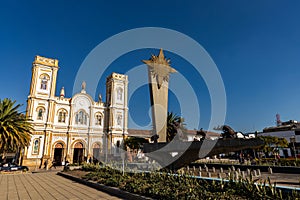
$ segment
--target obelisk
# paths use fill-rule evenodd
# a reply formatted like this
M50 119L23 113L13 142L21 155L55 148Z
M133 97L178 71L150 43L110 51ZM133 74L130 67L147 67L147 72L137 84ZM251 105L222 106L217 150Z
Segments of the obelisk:
M167 121L168 103L168 93L169 77L170 73L174 73L177 71L170 66L170 60L165 59L164 54L161 48L158 56L152 55L149 60L143 60L144 63L148 65L148 74L150 93L150 98L152 115L153 133L159 135L158 142L166 142Z

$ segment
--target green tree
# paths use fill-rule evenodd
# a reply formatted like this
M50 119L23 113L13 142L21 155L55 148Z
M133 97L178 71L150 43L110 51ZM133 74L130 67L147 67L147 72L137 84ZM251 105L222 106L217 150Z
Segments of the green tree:
M184 122L184 118L181 117L177 115L172 112L168 112L167 119L167 132L166 141L169 142L175 137L177 133L177 129L181 129L183 134L184 134L183 137L185 137L185 130L186 130Z
M288 141L284 138L280 138L272 136L259 136L258 138L262 139L264 141L264 145L260 148L258 150L262 151L266 154L269 154L270 152L274 152L275 147L276 148L279 148L288 147Z
M144 143L149 143L149 141L147 139L138 137L133 137L133 136L131 137L127 137L124 141L124 143L125 147L129 147L131 149L140 149L142 148Z
M10 99L5 98L4 100L0 100L0 153L4 154L9 151L16 151L29 145L31 137L31 132L33 129L32 125L24 114L18 112L18 110L21 105L19 104L15 105L16 101L13 101Z

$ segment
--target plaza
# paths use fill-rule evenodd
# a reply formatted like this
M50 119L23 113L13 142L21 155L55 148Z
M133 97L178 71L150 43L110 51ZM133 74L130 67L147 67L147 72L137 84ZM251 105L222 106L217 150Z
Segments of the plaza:
M52 171L54 172L36 173L10 174L0 174L0 200L15 200L19 199L26 200L55 199L92 199L115 200L120 199L97 190L81 184L62 177L55 174L58 172Z

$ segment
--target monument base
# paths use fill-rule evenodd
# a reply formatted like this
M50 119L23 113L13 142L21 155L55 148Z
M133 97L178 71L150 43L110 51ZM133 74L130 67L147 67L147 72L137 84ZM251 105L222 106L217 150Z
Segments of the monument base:
M251 148L252 149L258 148L264 144L262 140L257 138L245 139L239 139L218 139L217 141L213 140L195 141L190 142L180 141L173 141L169 143L165 142L157 143L152 143L144 144L144 153L149 157L156 161L164 168L175 170L185 166L199 159L225 153L233 152L247 149ZM173 156L174 154L177 153L177 155Z

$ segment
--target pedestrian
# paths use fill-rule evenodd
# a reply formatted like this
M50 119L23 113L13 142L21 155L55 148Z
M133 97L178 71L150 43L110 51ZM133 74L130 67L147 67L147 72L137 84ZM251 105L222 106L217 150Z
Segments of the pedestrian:
M44 168L46 171L48 164L48 159L46 159L44 163Z
M244 162L244 156L242 151L239 155L239 160L240 164L243 164Z
M56 163L54 159L52 162L52 164L49 169L51 169L53 166L56 170Z

